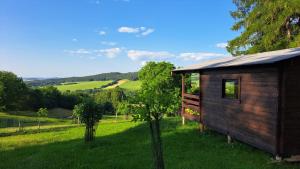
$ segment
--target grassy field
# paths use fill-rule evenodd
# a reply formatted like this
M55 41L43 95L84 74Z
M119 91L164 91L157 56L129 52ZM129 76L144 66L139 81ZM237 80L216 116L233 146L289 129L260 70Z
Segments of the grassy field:
M130 80L126 81L125 83L123 83L120 85L118 86L121 88L129 90L136 90L140 89L141 85L141 82L139 81L131 81Z
M67 83L66 83L59 85L53 86L56 87L58 90L63 91L71 90L69 91L84 90L97 88L101 88L100 87L109 83L112 82L111 80L109 81L94 81L78 82L73 82L77 84Z
M22 133L10 133L8 130L8 136L0 136L0 168L19 169L33 169L37 168L50 169L56 169L60 168L67 169L71 168L78 169L100 168L103 169L145 169L152 168L152 163L149 134L148 133L149 129L146 123L136 123L126 120L121 117L116 122L114 117L105 116L98 126L95 143L89 144L83 142L84 127L65 123L64 126L56 127L50 125L42 126L46 129L40 132ZM300 164L274 163L271 159L270 155L241 143L235 142L227 145L225 136L209 131L202 134L198 133L198 125L189 121L188 125L182 126L179 118L167 118L162 123L162 133L166 168L173 169L197 169L201 168L226 169L285 169L300 168Z
M126 79L122 79L124 80L119 80L117 84L110 86L109 86L106 88L104 89L110 89L114 88L118 86L121 88L128 90L136 90L140 89L141 85L141 82L139 81L133 81Z

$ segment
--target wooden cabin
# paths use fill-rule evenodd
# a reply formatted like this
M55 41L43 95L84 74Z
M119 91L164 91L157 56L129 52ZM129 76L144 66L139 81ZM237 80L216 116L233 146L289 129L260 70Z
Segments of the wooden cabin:
M235 57L228 57L216 60L209 61L174 70L173 73L185 75L191 73L199 73L200 91L200 95L194 95L185 93L184 78L182 84L182 114L185 114L186 107L200 112L200 116L199 121L209 128L216 131L230 136L235 139L243 142L265 151L281 157L288 157L296 155L300 155L300 48L294 48L288 49Z

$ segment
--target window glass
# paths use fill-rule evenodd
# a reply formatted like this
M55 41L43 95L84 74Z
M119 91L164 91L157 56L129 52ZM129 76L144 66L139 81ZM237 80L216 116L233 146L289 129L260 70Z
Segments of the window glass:
M239 97L239 80L235 79L225 79L224 81L223 79L222 90L223 93L222 94L223 98L238 99L239 99L240 95Z

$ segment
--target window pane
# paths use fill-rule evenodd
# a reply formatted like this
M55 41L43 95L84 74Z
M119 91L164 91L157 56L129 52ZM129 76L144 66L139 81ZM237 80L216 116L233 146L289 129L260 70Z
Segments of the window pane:
M239 97L238 91L239 87L239 81L237 80L223 80L223 86L222 84L223 92L223 97L225 98L238 99Z

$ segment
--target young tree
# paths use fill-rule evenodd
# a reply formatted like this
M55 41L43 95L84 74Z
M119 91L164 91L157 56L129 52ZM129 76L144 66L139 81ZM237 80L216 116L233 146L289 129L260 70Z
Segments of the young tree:
M135 114L133 116L134 120L138 120L147 121L149 125L151 138L154 161L155 169L164 169L164 165L162 145L160 125L160 122L164 115L171 112L175 112L179 107L179 96L180 90L178 85L181 83L171 76L171 71L175 68L172 64L165 62L148 62L139 72L139 78L142 82L141 89L137 95L136 102L133 110Z
M231 12L232 17L236 19L236 23L232 26L232 30L237 31L242 31L241 35L230 41L229 42L227 49L230 53L234 55L247 54L269 51L300 46L300 5L299 0L233 0L237 7L236 11Z
M102 117L102 106L98 105L91 99L87 99L85 100L77 106L75 106L79 108L77 110L80 115L80 119L83 124L84 122L86 126L85 135L85 141L88 142L89 142L94 140L94 136L96 131L97 125L99 121Z
M131 112L131 105L126 101L122 101L124 102L121 102L118 104L117 113L125 115L125 119L127 120L129 115Z
M74 106L73 113L73 118L74 116L77 120L77 124L80 124L80 116L81 114L84 110L84 105L82 104L78 104Z
M47 117L48 116L48 112L47 108L41 108L37 111L38 123L38 128L40 131L40 123L41 117Z

